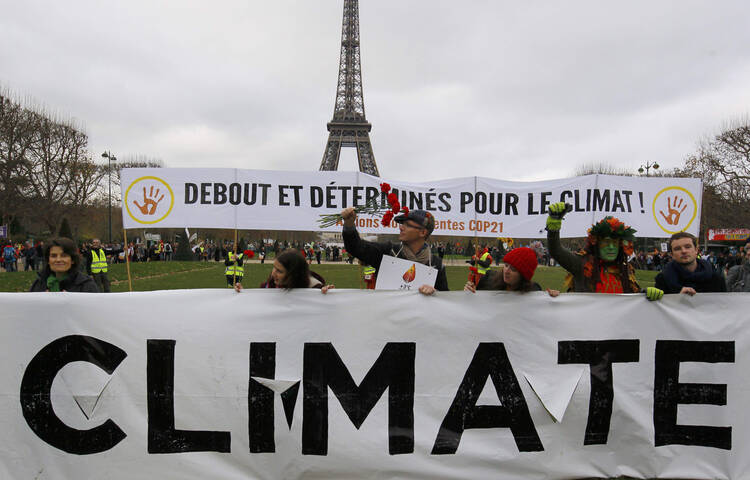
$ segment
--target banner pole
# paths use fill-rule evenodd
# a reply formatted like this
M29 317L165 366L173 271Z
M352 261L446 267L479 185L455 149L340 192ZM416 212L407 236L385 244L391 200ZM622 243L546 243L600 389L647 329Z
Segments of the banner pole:
M474 234L475 256L475 262L474 266L478 265L479 256L478 233L478 229L476 228L477 216L476 209L474 209L474 213L475 227ZM477 187L477 178L478 177L474 176L474 194L476 197Z
M234 234L233 252L235 261L235 262L239 262L237 260L237 247L238 235L238 231L235 227ZM236 271L237 273L236 267L237 266L233 267L233 285L236 284Z
M124 250L126 261L126 268L128 279L129 291L133 293L131 273L130 269L129 248L127 238L126 229L123 229L124 243Z

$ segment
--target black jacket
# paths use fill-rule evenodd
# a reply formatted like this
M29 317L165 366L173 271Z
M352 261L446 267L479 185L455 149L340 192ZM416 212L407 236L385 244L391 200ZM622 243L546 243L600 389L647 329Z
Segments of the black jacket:
M68 277L61 282L60 287L61 291L76 292L99 293L98 287L93 279L87 275L72 269ZM43 276L40 274L30 288L30 292L44 292L48 291L47 284L47 276Z
M400 251L400 245L389 242L370 242L361 239L355 227L348 228L344 227L342 235L343 237L346 251L354 257L379 270L383 255L397 256L396 252ZM441 260L437 255L432 254L431 259L431 266L438 270L434 289L441 291L449 291L446 272Z
M726 292L727 290L725 279L720 270L714 269L712 265L707 261L702 259L697 260L698 265L695 272L690 272L685 269L675 261L671 261L664 267L663 271L656 276L655 281L655 287L660 289L669 294L679 293L683 287L691 287L697 292Z

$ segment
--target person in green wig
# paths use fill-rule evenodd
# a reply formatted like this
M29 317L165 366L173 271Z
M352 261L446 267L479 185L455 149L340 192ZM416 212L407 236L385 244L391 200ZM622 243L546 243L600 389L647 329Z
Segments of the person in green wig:
M559 202L549 206L549 215L546 224L549 251L551 256L564 268L569 272L564 285L568 291L598 293L637 293L644 292L649 300L659 300L665 294L662 290L652 287L642 290L635 277L635 271L628 259L633 252L634 229L613 216L608 216L592 226L588 231L585 248L577 253L570 252L561 246L559 233L564 215L568 210L565 203Z

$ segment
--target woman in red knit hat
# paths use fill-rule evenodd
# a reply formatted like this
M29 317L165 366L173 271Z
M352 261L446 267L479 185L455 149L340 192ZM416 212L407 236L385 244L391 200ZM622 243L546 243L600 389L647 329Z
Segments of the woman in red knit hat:
M467 282L464 288L465 291L476 292L476 290L496 290L517 291L522 293L530 291L541 291L542 287L537 283L531 280L538 264L536 252L528 247L521 247L510 251L503 258L504 266L502 272L492 271L482 277L482 278L476 286L471 282ZM558 296L560 292L556 290L548 289L547 292L554 297Z

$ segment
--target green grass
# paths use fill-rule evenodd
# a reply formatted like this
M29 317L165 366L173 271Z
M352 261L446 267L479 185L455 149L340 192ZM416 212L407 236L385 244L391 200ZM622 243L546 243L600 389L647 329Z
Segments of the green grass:
M131 264L131 273L134 291L207 288L226 288L223 263L211 262L148 262ZM327 283L333 283L339 288L361 288L360 271L358 265L340 264L312 265L313 270L323 276ZM36 272L0 272L0 292L27 292L36 277ZM561 267L539 267L533 278L545 288L561 289L566 273ZM270 274L272 263L268 261L264 264L252 263L245 265L245 277L242 282L246 288L257 288ZM112 291L117 292L129 291L125 264L116 264L109 267L109 276L112 282ZM450 290L461 290L467 279L468 273L468 266L446 266ZM657 271L637 270L636 275L642 288L653 286Z

